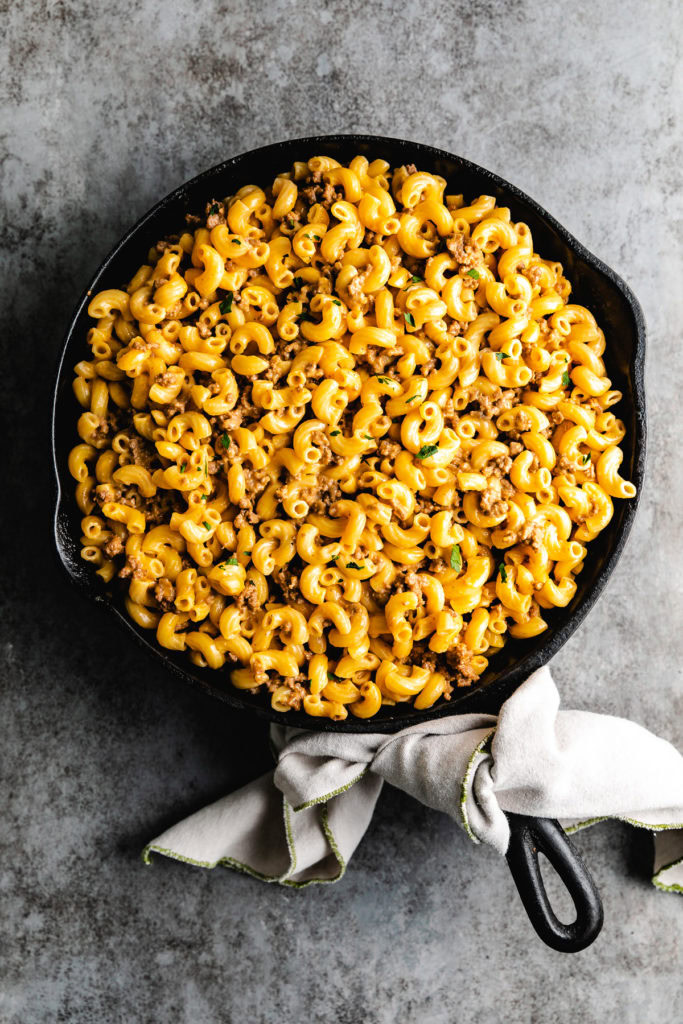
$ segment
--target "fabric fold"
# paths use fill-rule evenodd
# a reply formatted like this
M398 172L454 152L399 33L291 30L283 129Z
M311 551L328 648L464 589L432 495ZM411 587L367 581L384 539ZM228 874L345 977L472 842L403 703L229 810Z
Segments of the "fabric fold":
M385 780L430 807L449 815L462 826L473 841L487 843L504 855L510 839L506 812L559 819L567 831L611 817L657 832L654 884L667 891L683 891L683 758L672 745L626 719L580 711L560 710L560 697L547 666L530 676L504 704L498 717L481 714L456 715L410 727L397 734L309 732L273 726L271 737L278 759L275 769L167 830L143 850L146 863L154 852L206 868L222 864L266 880L294 886L339 880L367 828Z

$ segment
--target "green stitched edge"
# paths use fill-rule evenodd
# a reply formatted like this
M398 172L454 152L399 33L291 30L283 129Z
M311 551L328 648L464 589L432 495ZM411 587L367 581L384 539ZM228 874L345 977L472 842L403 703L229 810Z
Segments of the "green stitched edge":
M341 786L332 792L306 802L293 808L295 813L304 809L309 808L317 804L326 803L333 798L342 793L347 791L364 777L370 769L368 764L357 777L348 783Z
M283 812L286 840L290 856L290 867L286 875L294 873L297 862L296 854L290 818L290 806L283 795Z
M259 872L243 863L228 857L222 858L213 863L197 860L180 854L172 850L149 843L142 852L142 859L147 866L151 866L152 862L150 854L157 853L193 866L212 869L218 866L226 866L240 871L262 881L273 882L278 880L277 876L270 876Z
M467 786L474 767L474 762L478 754L482 752L487 744L490 742L495 732L495 727L477 746L471 755L466 769L461 786L460 811L462 825L470 839L474 842L478 844L480 841L473 832L470 826L466 808L467 794Z
M329 824L328 809L327 803L321 807L321 821L323 829L333 853L339 865L339 871L336 876L322 881L335 882L341 879L345 873L347 865L339 849Z
M668 885L660 881L660 877L663 873L671 868L681 864L683 864L683 857L681 857L661 867L657 873L652 877L652 881L655 886L662 891L683 893L683 885L677 883L673 883Z
M564 830L568 835L586 827L608 820L620 820L633 826L643 828L655 832L671 830L679 830L683 829L683 823L661 824L655 824L645 823L629 817L620 815L607 815L586 820L567 827Z

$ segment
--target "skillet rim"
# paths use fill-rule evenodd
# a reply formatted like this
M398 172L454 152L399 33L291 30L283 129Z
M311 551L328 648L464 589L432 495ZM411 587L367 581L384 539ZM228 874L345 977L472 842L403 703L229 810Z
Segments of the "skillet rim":
M115 617L149 654L161 660L173 674L236 710L249 711L268 721L311 731L357 732L394 732L419 723L435 721L447 715L475 712L495 712L525 678L550 660L578 628L601 595L620 558L634 522L642 490L646 453L646 414L644 376L646 329L642 308L631 289L615 271L592 253L534 199L499 175L456 154L421 143L396 138L358 133L336 133L284 140L243 152L211 167L173 189L143 214L112 248L89 281L69 321L58 359L51 414L51 448L56 487L53 523L56 556L72 584L83 594ZM123 248L170 205L198 186L235 169L248 159L295 147L314 152L339 144L350 147L354 145L397 148L427 158L432 164L445 160L488 182L512 198L526 204L546 226L556 233L576 258L604 277L623 299L633 321L633 353L628 365L628 387L623 398L630 403L635 423L632 479L637 488L636 497L623 503L623 514L613 530L606 528L613 536L613 546L596 573L593 585L565 620L549 627L537 649L524 654L487 683L468 688L451 701L423 711L401 707L396 717L346 720L342 722L314 719L302 712L277 712L238 689L217 687L213 683L211 670L191 669L147 638L110 596L98 590L95 576L77 575L70 566L66 547L72 536L64 524L74 513L65 508L68 473L61 477L60 456L57 446L58 419L69 350L78 320L94 288Z

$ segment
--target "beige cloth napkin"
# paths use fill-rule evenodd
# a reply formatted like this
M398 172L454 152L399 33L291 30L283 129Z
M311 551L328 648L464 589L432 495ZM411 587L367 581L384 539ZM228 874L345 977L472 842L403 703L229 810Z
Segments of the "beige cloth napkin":
M271 735L278 754L277 768L165 831L142 851L147 864L153 852L203 867L227 866L292 887L339 880L369 824L384 780L458 821L473 841L488 843L504 855L510 840L506 813L557 818L568 832L607 818L617 818L657 833L653 883L663 890L683 892L683 757L668 743L626 719L580 711L559 710L560 697L547 666L530 676L503 705L498 717L484 714L455 715L405 729L398 734L324 733L273 727Z

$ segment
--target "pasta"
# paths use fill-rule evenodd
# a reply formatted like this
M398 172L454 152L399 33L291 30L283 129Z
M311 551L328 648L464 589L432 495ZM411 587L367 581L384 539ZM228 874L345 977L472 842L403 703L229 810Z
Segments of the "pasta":
M373 717L383 705L411 704L422 711L476 681L506 640L533 638L546 629L545 611L570 603L591 542L611 520L614 499L632 499L636 488L619 475L625 426L611 411L621 396L605 373L605 337L590 310L572 302L562 266L535 253L530 229L488 195L467 203L437 175L357 155L346 167L322 155L296 164L266 188L248 184L227 199L208 202L205 218L190 217L185 231L155 246L126 287L102 290L89 301L91 357L75 366L79 440L68 458L82 520L82 554L105 583L122 580L128 614L170 651L184 651L195 665L226 672L237 689L268 692L273 709L336 719Z

